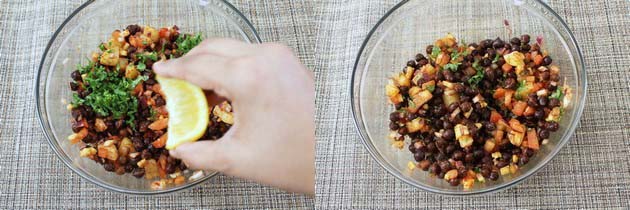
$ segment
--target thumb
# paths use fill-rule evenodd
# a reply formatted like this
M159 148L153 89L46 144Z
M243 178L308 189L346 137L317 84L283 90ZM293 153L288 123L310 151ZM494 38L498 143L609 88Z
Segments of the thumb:
M186 143L179 146L175 149L170 151L170 155L180 159L189 167L194 169L215 170L213 171L227 172L232 165L232 157L229 155L234 153L228 150L230 150L225 142L219 141L197 141L199 142Z

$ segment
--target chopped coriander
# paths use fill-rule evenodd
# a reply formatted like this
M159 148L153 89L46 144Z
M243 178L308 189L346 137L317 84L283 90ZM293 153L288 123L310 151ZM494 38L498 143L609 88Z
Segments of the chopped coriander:
M457 71L459 66L462 63L449 63L445 65L444 68L444 69L449 70L453 72L456 72Z
M482 69L479 65L479 61L477 59L472 65L475 70L476 70L476 74L469 78L467 82L472 86L475 87L479 84L478 83L482 81L484 77L483 68Z
M133 80L119 76L118 72L108 71L103 66L95 65L92 71L87 72L87 75L84 80L87 84L86 89L92 93L82 98L77 94L73 94L72 106L85 105L91 107L99 116L107 116L111 115L114 119L120 119L127 117L126 123L133 128L135 128L134 122L138 107L138 98L131 96L131 90L140 82L149 79L145 76L141 76Z
M427 85L426 89L431 92L433 92L435 89L435 85Z
M549 98L554 98L560 100L563 98L563 94L561 88L557 88L556 91L555 91L551 94Z
M77 65L77 70L78 68L79 73L84 74L90 71L94 66L95 62L91 61L89 61L89 63L83 66L79 65Z
M109 49L104 52L108 53L112 53L112 51L113 50Z
M463 52L453 51L455 52L451 53L451 60L455 60L459 58L460 57L464 57L470 54L469 53L469 52L465 50Z
M157 111L153 108L151 106L150 111L150 120L153 121L157 120Z
M201 33L199 33L193 36L189 35L179 36L176 41L178 51L181 51L182 55L187 53L193 48L203 41L203 37L202 39Z
M473 68L479 72L479 71L483 71L483 69L479 64L479 60L475 60L472 65Z
M460 53L457 51L453 51L451 54L451 60L455 61L458 57L459 59Z
M163 42L160 50L159 54L163 54L165 50L166 42Z
M144 62L139 62L136 67L138 69L136 70L143 71L146 69L146 64L142 63Z
M474 172L479 173L481 172L481 169L478 167L474 167L473 170Z
M143 40L142 43L144 45L148 45L148 42L145 40Z
M516 99L519 100L524 99L521 97L521 93L523 93L525 91L527 91L528 87L526 80L523 80L519 82L519 86L517 88L515 96Z
M105 51L106 49L105 45L102 43L99 45L99 49L102 51Z
M435 46L433 48L430 56L432 57L430 58L436 59L439 54L441 53L441 49L439 47Z
M414 100L408 100L408 106L411 107L416 107L416 104L412 101Z
M475 87L479 84L478 83L482 81L484 77L483 72L479 71L477 71L477 74L476 74L470 78L469 78L468 82L471 86Z
M157 53L155 52L150 52L152 53L144 54L139 54L135 55L142 61L145 61L147 58L153 60L153 61L157 61L158 60Z
M494 59L493 59L492 63L497 63L499 61L500 57L500 55L498 54L496 54Z

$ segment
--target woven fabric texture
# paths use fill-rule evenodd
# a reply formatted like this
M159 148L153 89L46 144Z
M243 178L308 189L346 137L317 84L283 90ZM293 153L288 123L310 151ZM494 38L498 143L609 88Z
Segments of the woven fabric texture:
M315 69L316 75L316 115L317 159L316 208L327 209L410 209L417 208L438 209L541 209L552 208L589 209L593 208L630 209L630 108L630 57L627 52L630 48L630 2L623 0L590 1L548 0L549 5L565 20L577 39L585 58L589 84L585 110L578 127L569 144L544 168L515 187L493 194L471 197L450 197L431 194L406 184L390 175L373 160L363 146L354 125L350 110L349 82L359 48L370 30L389 9L396 5L398 1L329 1L318 4L315 11L317 30Z
M65 166L55 155L48 145L38 123L35 108L33 88L38 65L46 45L52 34L68 15L85 1L80 0L62 1L0 0L0 26L3 34L0 39L0 119L0 169L5 174L0 180L0 209L155 209L159 207L169 209L239 209L243 208L264 209L313 209L314 198L292 194L239 179L219 175L202 184L182 192L160 196L130 196L108 191L80 178ZM293 48L305 65L312 69L314 62L312 54L314 26L308 14L312 13L312 2L303 0L291 1L270 1L238 0L231 1L252 23L264 41L275 41L284 43Z

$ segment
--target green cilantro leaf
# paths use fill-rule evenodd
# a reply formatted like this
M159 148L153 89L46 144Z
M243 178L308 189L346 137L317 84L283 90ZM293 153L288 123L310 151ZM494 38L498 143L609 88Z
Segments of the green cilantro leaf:
M96 63L90 60L89 63L83 66L79 65L77 65L77 70L80 72L78 73L84 74L88 72L94 67L95 64Z
M433 92L435 89L435 85L427 85L426 89L430 91L431 92Z
M453 72L456 72L457 71L459 66L462 63L449 63L445 65L444 68L444 69L449 70Z
M111 116L115 119L122 119L126 117L125 123L135 129L134 121L138 109L138 103L137 98L131 95L131 91L139 83L148 79L146 76L140 76L133 80L120 76L117 71L111 71L100 65L96 65L87 74L84 80L86 89L92 93L82 98L77 94L73 94L72 106L84 105L91 107L99 116Z
M497 63L499 61L500 57L500 55L498 54L496 54L494 59L493 59L492 63Z
M436 59L439 54L441 53L441 49L439 47L435 46L432 49L431 56L430 54L431 58Z
M196 46L200 43L201 43L203 39L201 35L201 33L195 35L194 36L188 35L179 36L176 41L178 51L180 51L182 55L187 53Z
M467 82L472 86L475 87L479 84L478 83L482 81L484 77L483 69L480 65L479 67L479 62L477 59L472 65L475 70L476 70L476 74L469 78Z
M553 92L549 98L554 98L560 100L563 98L563 94L561 88L557 88L556 91Z
M144 63L140 62L139 62L136 67L138 67L136 68L140 71L144 71L146 69L146 65Z
M520 81L516 91L515 98L518 100L524 99L521 96L522 92L527 91L528 88L526 80L521 80L523 81Z
M102 51L105 51L106 49L105 45L102 43L99 45L99 49Z

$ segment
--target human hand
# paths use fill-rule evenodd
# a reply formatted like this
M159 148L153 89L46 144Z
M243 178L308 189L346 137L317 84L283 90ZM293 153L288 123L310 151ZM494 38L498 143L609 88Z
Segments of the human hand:
M224 136L217 141L200 141L181 145L170 152L172 156L182 159L190 168L215 170L226 174L251 180L294 192L314 194L314 186L315 168L314 164L315 142L314 107L315 93L312 73L305 68L287 47L277 44L249 44L229 39L208 39L181 58L155 63L153 69L158 75L186 80L207 90L212 90L220 96L230 100L233 108L234 124Z

